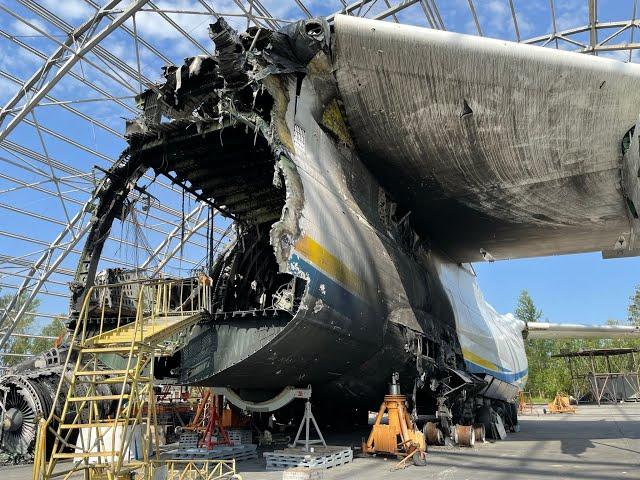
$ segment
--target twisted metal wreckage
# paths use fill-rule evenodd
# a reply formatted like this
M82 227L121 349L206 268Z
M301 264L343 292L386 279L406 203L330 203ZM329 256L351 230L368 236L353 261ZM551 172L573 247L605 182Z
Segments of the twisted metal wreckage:
M481 296L470 261L600 250L607 256L636 255L639 148L635 126L640 99L640 67L605 59L338 15L331 26L323 19L300 21L277 31L255 28L239 35L221 18L209 28L217 53L187 58L182 66L165 67L165 82L139 95L142 116L126 123L129 147L109 173L72 287L71 327L90 286L94 285L102 248L114 221L126 214L126 197L149 168L235 221L236 239L209 270L212 302L208 318L194 327L185 348L155 370L159 377L174 377L179 383L228 387L232 398L261 403L289 386L313 385L315 401L332 403L332 414L376 407L393 372L399 372L403 390L412 393L413 412L435 421L447 435L451 424L491 423L498 414L506 425L517 424L513 400L526 381L527 369L522 333L537 331L508 315L499 315ZM22 365L23 378L38 390L39 378L61 375L54 358L36 374L29 373L42 358ZM562 334L576 336L588 333L576 325ZM44 386L33 398L47 397ZM635 334L633 328L612 334Z

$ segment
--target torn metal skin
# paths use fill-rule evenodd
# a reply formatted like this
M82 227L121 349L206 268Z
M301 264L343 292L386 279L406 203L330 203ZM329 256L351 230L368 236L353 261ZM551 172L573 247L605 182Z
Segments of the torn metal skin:
M403 393L412 392L413 411L436 419L446 436L454 424L491 423L497 413L515 427L514 395L525 385L528 372L522 332L528 328L510 314L500 316L483 298L468 260L601 249L609 256L637 255L640 147L640 128L628 130L627 117L638 112L627 105L615 126L626 125L619 170L616 154L600 157L610 165L593 177L606 176L607 183L583 182L579 176L595 173L573 168L574 162L549 162L551 186L568 184L576 217L565 225L546 220L545 182L533 182L530 196L516 195L524 185L516 182L513 192L486 176L492 169L477 169L476 161L509 159L511 148L535 150L539 143L492 142L489 156L480 146L474 122L508 122L515 129L529 130L497 108L478 109L477 98L490 89L482 84L504 70L492 68L478 83L476 71L457 61L456 45L462 45L468 58L497 59L510 66L511 51L579 79L585 70L599 76L604 69L626 80L640 76L635 66L611 67L599 59L513 45L509 48L485 39L451 38L451 34L339 16L332 28L317 18L294 23L277 32L256 28L238 35L221 18L210 29L217 53L185 59L184 65L165 67L164 82L137 97L143 114L127 123L128 146L98 194L100 201L72 285L71 326L87 291L95 282L102 249L115 219L123 220L129 210L129 194L147 170L163 176L235 221L236 239L209 268L212 310L190 333L188 344L168 361L155 366L154 374L188 384L231 388L243 402L263 402L287 387L313 386L314 402L329 404L332 418L378 406L392 372L400 372ZM422 78L436 71L453 72L467 80L476 94L459 102L449 75L430 78L434 92L444 89L453 98L429 92L409 98L421 108L405 107L406 92L422 91ZM582 218L587 183L599 187L588 205L607 197L601 218ZM547 235L544 242L534 234L523 244L513 232L529 232L529 227ZM420 183L435 161L442 163L442 171L433 170L433 182ZM496 222L504 212L518 216L502 230ZM504 199L517 201L533 199L526 209L512 209ZM470 188L479 195L455 199L458 187ZM450 209L428 200L444 192ZM607 142L605 154L612 149L611 134L589 140ZM526 185L535 175L505 166L505 171L525 175ZM472 126L472 141L460 144L462 133ZM533 155L535 161L553 160L553 155ZM537 101L529 106L535 114L545 105ZM499 107L505 95L490 94ZM568 135L565 139L580 143L583 137ZM553 137L542 147L556 149ZM466 168L450 169L451 159ZM550 92L572 99L561 89ZM466 175L467 167L483 175ZM419 103L440 111L439 117ZM475 208L483 205L492 218ZM453 215L463 205L464 216ZM552 211L563 213L552 201Z
M164 176L236 221L236 240L211 268L213 308L209 320L194 327L187 345L168 365L155 368L160 376L175 376L180 383L233 388L246 401L261 401L274 395L284 387L313 385L317 400L341 398L355 408L376 405L392 372L400 372L404 392L414 391L414 400L431 411L457 407L460 412L466 396L459 394L486 384L480 379L450 374L465 369L451 296L441 281L445 261L410 227L410 212L395 204L360 159L345 119L332 65L330 29L324 20L301 21L278 33L256 28L238 36L222 19L210 27L217 54L186 59L183 66L166 68L164 83L138 97L144 113L127 124L129 181L134 183L146 168ZM77 289L76 299L93 283L101 243L116 216L112 198L104 200L105 220L101 230L87 240L85 260L90 264ZM501 395L513 395L513 387Z

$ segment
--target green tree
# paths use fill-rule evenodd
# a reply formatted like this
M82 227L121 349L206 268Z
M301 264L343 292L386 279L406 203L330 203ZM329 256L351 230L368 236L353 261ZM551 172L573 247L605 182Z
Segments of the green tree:
M525 349L529 365L528 384L528 388L535 395L542 393L545 389L548 382L546 378L546 373L544 367L548 361L548 356L546 350L546 340L537 340L525 339ZM532 298L527 290L523 290L520 294L515 312L515 317L526 323L537 322L542 316L542 311L536 307Z
M630 303L628 307L628 321L630 325L635 325L640 326L640 285L638 285L635 290L634 294L630 298Z
M528 389L535 395L541 395L551 399L557 392L571 393L571 385L570 374L565 358L554 358L553 355L560 353L589 349L606 348L637 347L640 343L638 339L599 339L561 339L557 340L543 339L525 339L525 348L529 365ZM539 321L543 315L542 311L537 308L533 300L527 291L523 290L520 294L515 312L517 318L528 323ZM628 318L629 324L640 325L640 285L631 297L628 309ZM620 321L613 319L607 319L606 325L621 325ZM598 368L604 371L606 366L599 365Z
M17 354L31 354L31 339L27 338L14 336L9 339L5 348L6 352ZM31 314L25 314L20 320L13 333L30 333L33 323L35 319L35 315ZM12 366L24 361L25 357L15 356L0 356L0 361L3 366ZM0 295L0 310L2 314L13 297L12 294ZM19 310L24 303L24 299L20 298L14 307L13 312ZM36 298L31 304L30 311L36 311L39 306L39 302Z
M56 316L49 324L45 325L39 333L39 335L58 338L66 333L67 331L64 321L64 317L62 316ZM54 341L50 339L37 338L39 339L33 339L31 347L31 353L38 354L50 349L53 345Z
M542 316L542 311L537 309L532 299L527 290L522 290L519 297L518 302L515 313L515 316L526 323L531 322L538 322Z
M528 384L527 389L531 391L534 396L540 395L551 398L557 391L568 391L570 384L569 374L563 361L551 356L563 350L571 350L576 346L574 341L563 341L547 339L525 339L525 349L529 366ZM537 308L528 291L524 290L520 294L515 312L517 318L528 323L538 322L543 317L543 312Z

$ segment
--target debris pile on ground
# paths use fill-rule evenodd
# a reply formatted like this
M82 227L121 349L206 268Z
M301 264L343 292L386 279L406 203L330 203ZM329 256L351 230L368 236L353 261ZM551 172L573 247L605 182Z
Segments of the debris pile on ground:
M32 455L25 455L9 453L9 452L0 451L0 466L30 464L33 460Z

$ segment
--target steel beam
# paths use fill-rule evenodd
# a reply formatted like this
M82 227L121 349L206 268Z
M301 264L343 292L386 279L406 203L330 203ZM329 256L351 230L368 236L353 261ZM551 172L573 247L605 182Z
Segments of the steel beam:
M378 20L382 20L389 17L394 15L411 6L419 2L419 0L404 0L382 12L373 17L373 19Z
M18 338L38 339L55 340L59 337L32 334L18 333L11 333L10 336ZM0 335L3 335L7 332L0 332Z
M67 74L75 80L90 88L99 94L104 95L105 99L112 101L127 111L132 114L137 115L139 111L111 95L101 87L98 86L72 71ZM47 58L44 54L31 46L14 37L0 28L0 36L13 43L26 51L42 60L46 60Z
M113 65L130 78L137 81L137 75L135 69L123 60L107 49L98 44L90 52L106 64L109 69ZM34 0L15 0L38 15L43 19L60 29L66 34L73 34L74 28L58 16L51 12ZM142 77L148 88L153 88L155 84L150 78ZM111 18L106 15L109 11L103 10L105 18ZM126 88L132 88L128 83ZM86 42L86 37L81 41ZM85 56L84 61L88 61ZM123 82L124 80L120 77Z
M185 231L184 238L181 239L171 252L168 253L156 267L151 276L151 278L154 278L178 252L182 249L184 245L195 232L207 225L209 220L210 219L206 218L195 225L191 230Z
M199 216L205 204L199 203L197 207L190 212L184 217L183 221L172 230L163 240L154 250L145 261L141 264L140 268L145 269L149 266L153 259L157 257L163 249L169 245L172 240L182 229L188 220L189 220L194 216Z
M130 5L107 26L84 43L57 71L54 76L37 90L24 106L0 133L0 142L5 139L8 135L31 111L80 59L89 52L104 39L147 3L149 0L136 0ZM48 61L32 76L19 92L7 102L0 113L0 121L4 119L7 111L12 109L36 84L39 80L45 76L67 49L60 47L50 56ZM102 10L111 9L121 1L113 0L106 4L101 11L97 13L96 17L102 17ZM93 17L90 21L83 24L86 32L97 18ZM78 35L75 35L67 40L70 46Z
M53 319L63 317L65 316L62 314L55 314L38 312L30 311L31 312L26 312L26 315L30 315L37 318L46 318ZM6 311L6 309L0 309L0 313Z
M74 102L63 102L58 100L50 95L47 95L45 98L54 104L64 109L86 121L101 128L102 129L121 139L125 139L123 135L105 124L68 105ZM25 82L6 72L0 71L0 76L18 85L23 85ZM106 97L104 101L110 101ZM7 113L11 113L14 111L10 111Z
M62 57L67 50L75 43L77 37L82 35L93 26L97 18L101 18L103 14L99 11L89 19L76 30L75 35L71 35L63 42L64 46L59 47L54 53L50 55L46 62L26 81L21 89L8 101L0 112L0 124L3 122L6 115L6 111L11 109L40 81ZM121 0L110 0L102 9L111 9L120 3Z
M596 29L597 21L597 0L588 0L589 28L590 26L590 51L594 54L596 54L597 38L597 27Z
M6 333L0 340L0 349L3 347L19 321L31 304L33 300L51 274L59 267L62 262L91 226L91 221L87 222L73 238L70 242L68 242L56 259L51 263L51 259L55 251L61 247L64 240L89 211L96 197L92 197L85 205L85 207L74 216L69 223L55 239L37 261L32 265L27 276L17 290L13 297L6 306L6 310L0 316L0 328L4 325L9 315L19 301L22 301L22 305L13 318L11 324L6 327ZM24 295L29 289L30 285L33 280L35 275L42 267L44 269L40 277L24 299Z
M0 146L10 151L15 152L30 158L46 166L46 159L40 154L8 140L5 140ZM51 159L52 163L56 169L71 175L79 175L86 173L80 170L53 159ZM179 211L165 205L160 204L155 207L159 211L178 219L182 218L182 213ZM169 185L157 180L157 184L170 191L175 194L175 190ZM163 219L152 214L148 214L150 218L162 221ZM153 178L148 176L143 176L147 180L153 180ZM216 233L223 233L222 229L216 229ZM49 178L44 172L38 172L42 175ZM175 224L171 222L165 222L174 226ZM160 233L166 234L165 231Z

